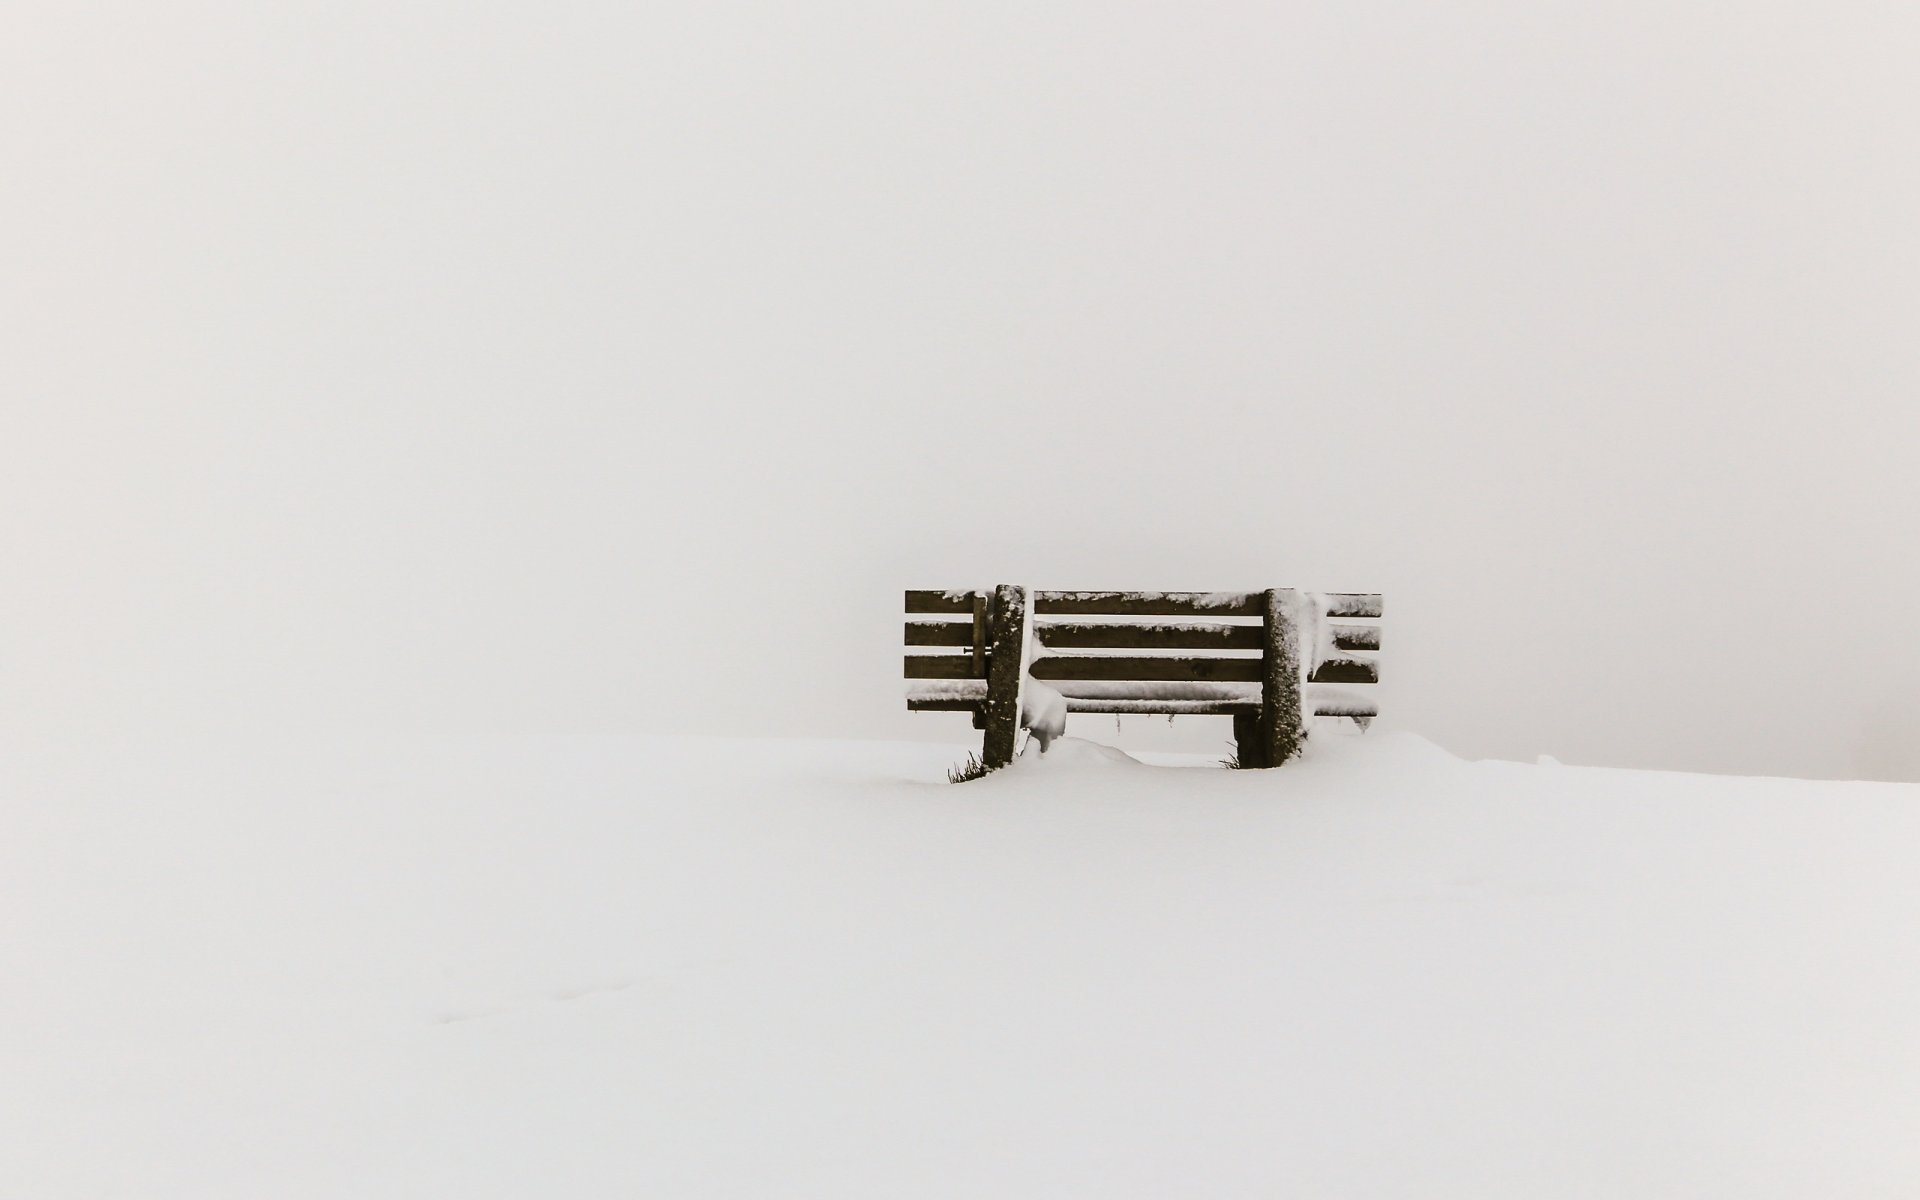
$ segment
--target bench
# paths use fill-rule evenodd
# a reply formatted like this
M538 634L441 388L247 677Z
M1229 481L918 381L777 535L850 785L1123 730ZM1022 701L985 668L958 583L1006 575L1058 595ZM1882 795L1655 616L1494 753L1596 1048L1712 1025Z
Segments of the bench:
M1242 767L1277 767L1300 752L1314 716L1349 717L1364 727L1378 712L1370 697L1324 685L1377 683L1377 661L1362 653L1379 650L1382 600L1378 594L1311 593L1287 589L1227 593L1037 591L1018 585L1002 585L986 590L905 592L907 706L914 711L968 711L984 734L982 761L990 770L1012 762L1027 680L1043 680L1065 697L1069 713L1232 716L1237 760Z

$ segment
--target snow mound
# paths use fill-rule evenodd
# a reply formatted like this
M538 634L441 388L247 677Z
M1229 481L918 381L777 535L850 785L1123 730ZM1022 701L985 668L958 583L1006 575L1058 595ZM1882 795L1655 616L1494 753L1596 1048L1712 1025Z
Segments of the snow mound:
M1464 765L1463 761L1428 739L1407 731L1376 731L1364 733L1353 730L1344 722L1320 719L1308 739L1303 759L1288 768L1304 765L1338 765L1342 768L1375 772L1386 770L1408 772L1410 778L1423 772Z
M1539 1200L1561 1196L1765 1200L1912 1196L1920 1176L1920 871L1920 786L1716 777L1459 760L1412 734L1316 734L1303 760L1270 772L1152 766L1075 738L973 784L944 782L969 745L667 738L444 739L382 743L7 746L1 756L0 1195L188 1200L593 1197L1339 1197L1345 1200Z
M1043 754L1036 741L1030 740L1013 765L1024 770L1072 770L1088 768L1138 767L1147 765L1117 748L1081 738L1064 737L1057 739Z

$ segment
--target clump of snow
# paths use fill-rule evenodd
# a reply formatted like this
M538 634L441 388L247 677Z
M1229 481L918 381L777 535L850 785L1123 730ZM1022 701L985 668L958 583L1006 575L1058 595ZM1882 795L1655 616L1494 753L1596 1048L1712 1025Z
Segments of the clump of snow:
M1046 682L1029 677L1022 684L1019 720L1020 725L1029 731L1032 739L1038 742L1041 753L1046 753L1051 742L1064 734L1068 710L1066 698Z
M1101 768L1143 766L1141 762L1117 748L1081 738L1061 737L1050 749L1043 744L1038 753L1030 743L1013 765L1024 769L1045 768L1050 770L1094 767Z
M1320 592L1297 593L1299 601L1295 609L1296 619L1300 621L1302 672L1303 682L1329 660L1340 656L1335 645L1334 629L1328 618L1328 597Z

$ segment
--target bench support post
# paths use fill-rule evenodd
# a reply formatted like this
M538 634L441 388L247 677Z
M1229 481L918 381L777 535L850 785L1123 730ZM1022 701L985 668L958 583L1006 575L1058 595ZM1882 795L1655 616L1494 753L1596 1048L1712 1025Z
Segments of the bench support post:
M1262 695L1259 733L1263 760L1256 765L1263 767L1278 767L1297 755L1303 747L1306 727L1299 595L1292 589L1268 589L1264 594L1264 640Z
M1235 749L1235 760L1240 768L1258 768L1267 766L1266 756L1267 746L1261 732L1261 720L1257 713L1236 713L1233 718Z
M1013 761L1025 675L1027 638L1030 621L1031 599L1027 589L1019 585L997 585L986 617L989 657L982 760L988 770L1007 766Z
M975 593L972 602L972 630L971 637L972 677L984 679L987 648L988 612L990 595ZM986 729L986 708L984 702L972 712L972 724L975 729L982 730Z

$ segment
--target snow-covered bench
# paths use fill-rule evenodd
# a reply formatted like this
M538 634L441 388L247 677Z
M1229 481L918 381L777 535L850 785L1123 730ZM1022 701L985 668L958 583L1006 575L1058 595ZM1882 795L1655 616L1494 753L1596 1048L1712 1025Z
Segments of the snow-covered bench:
M1284 589L1233 593L1033 591L1017 584L984 590L906 591L907 707L921 711L970 711L985 732L983 758L989 768L1010 763L1030 681L1040 680L1064 697L1068 713L1232 715L1238 760L1244 766L1277 766L1298 753L1314 715L1352 717L1364 727L1378 711L1370 697L1324 685L1377 683L1375 658L1350 652L1379 650L1382 600L1378 594L1313 593Z

